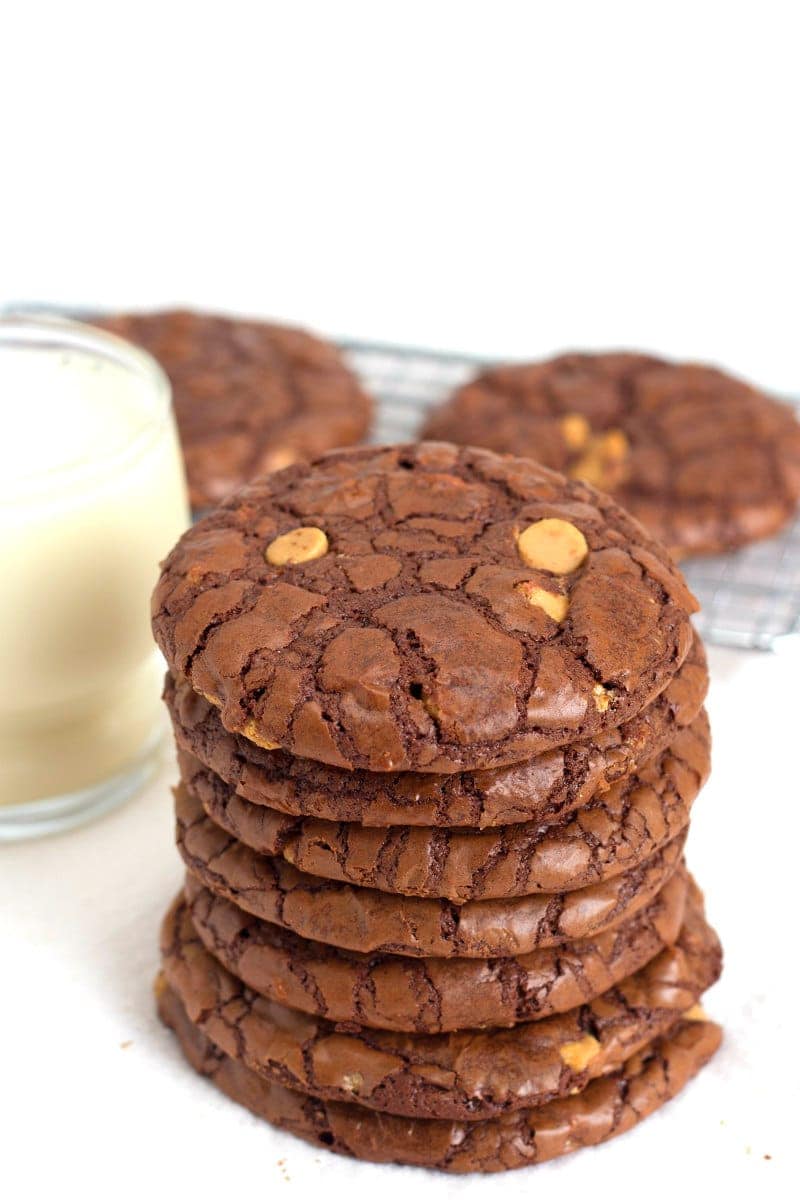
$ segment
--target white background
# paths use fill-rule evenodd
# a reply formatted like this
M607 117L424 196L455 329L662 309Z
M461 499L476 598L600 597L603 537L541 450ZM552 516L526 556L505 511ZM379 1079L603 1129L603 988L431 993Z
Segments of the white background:
M798 336L798 45L791 3L379 3L35 3L5 5L0 24L0 302L32 300L113 307L189 303L296 320L328 332L496 354L539 355L568 346L634 346L718 361L775 389L800 391ZM167 762L160 782L135 804L81 832L0 852L1 971L0 1192L10 1197L227 1196L384 1194L477 1195L675 1195L677 1191L796 1195L797 1035L793 922L799 799L795 770L798 658L714 653L715 776L700 802L689 854L726 945L729 966L708 1007L726 1023L726 1049L685 1095L626 1139L561 1163L495 1180L459 1180L339 1161L265 1128L194 1079L153 1017L150 996L158 918L181 876L171 841Z
M291 318L331 332L483 352L539 355L567 346L628 345L720 361L773 388L798 390L798 42L795 3L677 0L668 4L410 0L243 2L50 3L6 4L0 32L1 177L0 297L124 306L187 302Z

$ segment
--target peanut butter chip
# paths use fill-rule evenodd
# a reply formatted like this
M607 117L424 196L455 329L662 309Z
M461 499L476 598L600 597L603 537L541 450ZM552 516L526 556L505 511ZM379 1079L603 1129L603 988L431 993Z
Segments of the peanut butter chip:
M564 1063L575 1072L582 1072L598 1054L601 1048L599 1041L593 1036L588 1034L580 1040L563 1044L560 1048L559 1053Z
M250 720L245 723L241 731L242 736L264 749L271 750L279 749L279 744L266 738L260 731L255 721Z
M266 549L265 556L268 563L277 566L296 564L320 558L326 554L329 545L327 536L321 529L312 526L297 528L277 537Z
M705 1021L709 1019L703 1007L698 1003L691 1007L683 1013L683 1019L690 1021Z
M570 522L557 518L545 518L530 525L519 535L517 543L519 555L528 566L560 575L566 575L577 569L585 560L588 554L588 545L582 532Z
M583 480L599 488L611 488L621 483L625 476L625 464L629 451L629 442L623 430L612 429L591 438L584 454L570 468L568 473L570 477Z
M363 1076L360 1072L353 1072L342 1077L342 1085L343 1089L354 1094L358 1093L363 1085L364 1081Z
M603 713L607 711L610 705L611 697L608 690L600 684L596 684L593 688L593 697L596 708L598 712Z
M589 440L591 432L589 422L582 414L572 413L564 416L560 422L560 428L564 441L569 449L575 451L582 449Z
M280 470L295 463L298 459L298 455L294 450L283 447L277 447L268 451L262 458L262 467L265 472L272 472Z
M568 613L569 605L569 598L565 595L548 591L529 582L523 582L516 585L516 589L530 605L540 608L555 621L562 622Z

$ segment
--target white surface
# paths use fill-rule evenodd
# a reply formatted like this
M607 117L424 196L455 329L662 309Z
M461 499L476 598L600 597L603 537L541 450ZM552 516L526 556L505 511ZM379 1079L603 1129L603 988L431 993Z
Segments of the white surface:
M532 3L528 0L383 0L227 0L224 6L184 1L28 0L6 6L0 42L3 186L0 190L0 300L147 306L179 301L290 318L339 334L497 354L541 355L560 348L619 344L717 360L777 390L800 390L797 344L798 230L797 86L798 6L790 0L675 0L667 6L620 0Z
M707 894L709 912L723 939L728 963L722 980L708 997L707 1008L726 1028L724 1049L683 1095L624 1138L557 1162L498 1178L452 1178L406 1168L353 1164L273 1130L223 1098L193 1074L154 1017L151 983L156 969L158 923L182 876L173 842L168 783L175 770L168 760L160 782L126 808L82 830L37 843L0 848L0 932L4 985L0 991L3 1064L0 1109L2 1191L12 1200L78 1194L86 1200L134 1196L205 1198L315 1195L323 1170L327 1192L338 1200L376 1193L387 1200L468 1194L486 1200L515 1195L643 1195L654 1198L696 1194L711 1182L717 1195L796 1196L797 1035L795 1009L797 966L793 953L800 809L796 771L797 725L796 685L800 653L777 657L712 650L711 718L715 734L714 774L698 803L688 851L690 863Z

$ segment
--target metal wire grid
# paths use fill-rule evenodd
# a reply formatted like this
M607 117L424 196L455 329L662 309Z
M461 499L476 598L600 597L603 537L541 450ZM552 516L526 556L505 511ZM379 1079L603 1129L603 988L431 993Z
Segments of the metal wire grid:
M682 565L689 584L703 607L695 620L701 635L711 643L749 649L777 650L787 638L800 638L800 514L781 535L730 554L692 560ZM427 410L471 376L482 363L466 356L359 342L341 342L342 349L367 388L380 402L372 440L384 443L414 440Z

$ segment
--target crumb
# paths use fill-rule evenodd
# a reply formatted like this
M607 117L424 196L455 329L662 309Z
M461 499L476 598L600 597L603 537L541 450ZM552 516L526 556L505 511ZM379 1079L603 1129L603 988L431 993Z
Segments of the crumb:
M128 1048L133 1044L133 1040L127 1040L120 1043L120 1049L124 1050Z
M764 1154L763 1156L764 1160L771 1161L773 1155L769 1154Z

